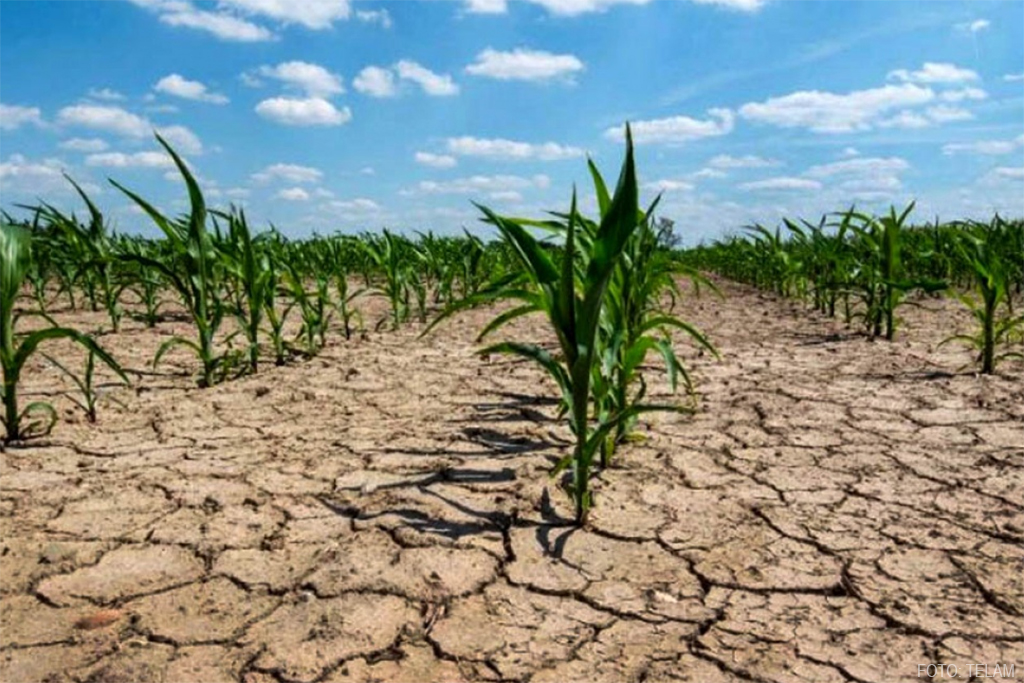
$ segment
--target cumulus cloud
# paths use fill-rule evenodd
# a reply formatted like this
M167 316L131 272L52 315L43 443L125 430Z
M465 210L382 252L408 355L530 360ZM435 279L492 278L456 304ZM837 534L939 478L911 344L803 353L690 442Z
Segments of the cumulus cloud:
M662 193L688 191L692 191L695 186L691 183L683 180L667 179L661 179L645 184L644 187L655 192Z
M1003 76L1003 80L1007 82L1019 82L1024 81L1024 73L1017 74L1007 74Z
M770 98L764 102L744 104L739 110L740 116L748 120L788 128L800 127L823 133L838 133L869 129L886 119L886 115L895 111L926 104L934 100L936 95L930 88L908 83L900 85L891 85L841 94L819 91L799 91L785 96Z
M160 79L153 88L157 91L182 98L222 105L228 103L229 99L225 95L209 92L204 84L198 81L189 80L178 74L174 73Z
M475 62L466 67L466 72L473 75L501 80L548 81L555 79L571 80L575 75L584 70L585 65L579 58L570 54L554 54L544 51L519 48L504 52L495 50L489 47L478 54Z
M550 178L545 175L536 175L531 178L511 175L499 175L489 176L478 175L447 181L422 181L412 190L403 191L404 195L417 194L472 194L521 190L537 188L547 188L550 184Z
M381 98L399 95L399 80L418 85L424 93L433 96L452 96L459 93L459 88L450 75L436 73L413 60L401 60L392 67L367 66L357 76L352 83L356 90L369 96Z
M897 157L858 157L814 166L808 169L805 175L814 178L826 178L847 175L874 175L878 176L902 172L910 169L910 164L904 159Z
M734 115L729 109L715 108L708 110L709 118L700 120L685 116L678 116L659 119L634 121L631 125L633 139L636 144L678 144L709 137L724 136L732 131L734 123ZM607 139L620 140L624 138L625 126L607 128L604 135Z
M459 89L450 75L436 73L412 60L401 60L394 66L399 78L418 84L426 94L434 96L449 96L458 94Z
M30 107L15 105L0 104L0 130L15 130L26 124L30 124L39 127L44 125L40 109L36 107Z
M468 136L447 139L447 148L450 153L462 156L480 157L495 160L529 160L552 161L582 157L585 153L583 149L550 142L535 144L499 138L485 139Z
M175 167L172 158L165 153L154 151L144 151L133 153L109 152L88 155L85 160L86 165L93 166L115 168L146 168L171 169Z
M274 197L288 201L308 201L311 197L310 193L303 189L298 187L294 187L280 190Z
M109 146L104 140L97 138L72 138L61 142L57 145L62 149L78 152L87 153L92 153L101 152L107 150Z
M18 154L9 155L7 162L0 162L0 180L9 181L47 179L53 180L62 178L63 164L57 159L48 159L41 162L32 162L22 155Z
M303 0L299 2L292 0L221 0L222 4L235 8L247 14L262 16L288 24L297 24L309 29L320 30L330 28L335 21L348 19L351 14L350 0Z
M959 67L951 63L945 63L925 62L921 69L914 71L909 71L905 69L892 70L888 75L888 79L912 83L940 83L944 84L953 83L959 83L979 80L978 74L972 70Z
M373 97L383 98L396 96L398 91L394 75L389 69L376 66L367 66L352 80L352 85L357 91Z
M162 2L154 4L160 13L160 21L170 26L190 28L207 32L222 40L234 42L258 42L274 40L276 36L269 29L246 20L226 13L200 10L186 2Z
M145 119L119 107L110 105L81 104L65 107L58 112L57 120L61 125L76 126L113 133L124 136L141 138L151 134L152 125Z
M286 125L297 126L332 126L341 125L351 120L352 116L349 107L344 107L340 110L328 101L322 98L314 97L297 99L293 98L276 97L261 101L254 109L261 116L269 120Z
M109 101L121 101L126 99L124 95L116 91L109 88L105 88L99 89L93 88L88 90L87 95L89 98Z
M982 89L974 87L969 87L960 89L943 91L939 96L941 99L948 102L959 102L967 100L983 100L988 97L988 93Z
M965 143L950 143L943 146L941 151L946 155L953 155L962 153L980 155L989 155L993 156L1009 154L1013 152L1024 143L1024 136L1015 140L984 140Z
M254 182L263 184L275 181L282 181L292 183L318 183L323 177L323 172L317 168L295 164L277 163L268 166L261 171L250 176Z
M356 10L355 15L358 20L365 23L376 23L380 24L382 28L389 29L392 25L392 20L389 12L385 9L377 10Z
M283 83L287 87L301 91L313 98L324 98L345 92L341 77L332 73L322 66L317 64L300 61L291 61L272 66L262 66L256 72L261 76L277 80Z
M726 169L755 168L762 168L773 167L782 165L782 162L772 159L768 159L753 155L747 155L738 157L734 157L729 155L718 155L711 159L708 163L711 168Z
M972 33L977 33L983 30L990 28L991 22L985 19L980 19L969 22L956 24L956 29Z
M178 153L198 155L203 153L203 146L198 136L189 129L180 125L172 125L155 129Z
M821 189L822 185L819 181L812 180L804 178L788 177L775 177L766 179L744 183L739 186L740 189L750 191L786 191L817 190Z
M379 204L373 200L368 198L357 198L349 200L333 200L325 203L322 208L339 211L359 213L374 213L378 212L382 209Z
M583 14L604 11L616 5L645 5L653 0L526 0L532 4L539 5L553 15L560 16L577 16ZM480 14L502 14L508 11L508 0L465 0L466 12ZM697 4L719 6L727 9L751 12L755 11L765 4L766 0L691 0Z
M457 161L454 157L447 155L442 155L426 152L416 152L414 157L416 162L422 165L429 166L435 168L451 168L457 165Z

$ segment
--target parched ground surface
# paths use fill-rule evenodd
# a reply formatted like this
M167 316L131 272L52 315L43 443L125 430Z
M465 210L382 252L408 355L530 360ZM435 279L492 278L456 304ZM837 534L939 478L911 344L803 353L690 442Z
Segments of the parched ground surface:
M319 358L203 390L191 389L187 371L146 375L102 404L99 425L88 425L59 394L61 376L41 358L27 373L28 399L54 397L63 419L50 438L0 455L0 680L158 683L412 681L894 681L919 680L921 666L943 663L963 677L1024 669L1024 374L1019 363L988 379L958 370L970 355L937 342L969 322L954 304L928 301L929 310L908 308L901 341L870 343L836 323L736 286L723 284L726 300L687 298L679 312L705 329L724 354L721 362L686 351L700 394L696 415L653 417L597 483L597 506L586 530L565 525L571 508L546 471L566 451L567 433L554 418L553 387L532 365L474 355L473 337L492 311L468 313L421 340L415 327L330 345ZM102 339L129 368L146 369L155 349L180 323L149 331L129 322L125 331ZM525 339L538 339L540 322L522 320L513 331ZM89 327L103 324L101 315L58 316Z

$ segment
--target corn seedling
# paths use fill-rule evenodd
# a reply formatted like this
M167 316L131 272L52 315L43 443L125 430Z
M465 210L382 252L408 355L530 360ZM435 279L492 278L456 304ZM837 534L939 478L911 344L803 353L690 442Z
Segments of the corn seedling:
M156 134L157 140L171 156L186 184L190 201L190 212L187 217L176 221L168 218L138 195L112 180L110 182L140 206L165 235L170 252L166 261L136 254L126 254L124 258L159 271L180 297L196 328L197 339L193 340L178 336L173 337L159 347L153 362L155 367L171 348L182 346L194 352L201 362L202 368L199 386L210 387L227 374L232 358L229 354L218 355L214 348L214 339L224 318L226 308L221 298L220 283L222 277L215 247L206 226L207 216L206 204L198 184L184 162L163 138Z
M54 326L19 335L14 330L19 316L15 311L15 305L28 271L32 256L30 235L21 227L0 223L0 365L3 371L2 393L0 397L4 405L2 421L5 429L5 442L15 442L28 437L48 434L56 422L57 414L51 405L42 401L33 402L21 409L18 400L18 392L21 373L26 363L44 341L67 339L83 347L93 359L98 358L116 372L121 379L127 382L127 378L118 363L90 337L72 328Z
M964 261L969 264L974 273L976 297L969 294L957 294L958 298L968 307L978 324L978 331L972 335L955 335L944 340L942 344L952 341L964 342L978 351L982 374L993 374L998 361L1008 358L1024 358L1024 354L1014 351L997 354L997 348L1009 340L1014 332L1024 326L1024 317L1014 317L1010 305L1010 272L1001 251L1001 234L1006 228L1004 222L997 216L991 224L975 223L966 224L958 236L956 246ZM1009 311L1005 314L999 315L1000 305L1005 305Z

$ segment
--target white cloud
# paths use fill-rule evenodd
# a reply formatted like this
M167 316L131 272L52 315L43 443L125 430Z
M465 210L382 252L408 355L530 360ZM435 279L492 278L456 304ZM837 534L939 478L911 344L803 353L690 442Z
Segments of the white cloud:
M41 110L36 107L28 107L16 105L10 105L0 104L0 130L15 130L25 124L31 124L39 127L44 125L41 115Z
M507 0L466 0L466 8L468 12L482 14L502 14L507 12Z
M744 104L739 111L742 118L786 128L803 127L820 133L835 133L869 129L880 122L890 112L927 103L935 99L935 93L929 88L908 83L900 85L887 85L883 87L840 94L818 91L800 91L781 97L771 98L763 102Z
M496 201L515 202L523 201L523 197L521 193L517 191L495 191L488 194L489 198Z
M645 188L661 193L688 191L692 191L695 186L691 183L682 180L666 179L662 179L645 184Z
M39 162L31 162L22 155L18 154L9 155L7 162L0 162L0 180L6 181L5 186L12 181L16 182L23 180L29 183L28 187L32 187L31 183L37 180L55 180L62 179L63 165L59 160L49 159Z
M1003 80L1007 82L1017 82L1024 81L1024 73L1017 74L1007 74L1003 76Z
M727 177L729 175L721 170L710 168L704 168L689 174L688 178L695 179L719 179Z
M323 208L350 212L371 213L379 212L381 208L379 204L371 199L365 198L356 198L349 200L334 200L324 203Z
M903 110L894 116L878 121L876 125L880 128L891 128L916 129L928 127L932 125L932 120L922 114L908 110Z
M427 152L415 152L415 161L419 164L436 168L451 168L457 165L457 161L454 157L447 155L440 155Z
M751 12L759 10L768 0L691 0L698 4L707 4L721 6L730 9Z
M161 127L156 130L179 154L191 154L195 155L202 154L203 150L203 146L199 138L190 130L184 126L174 125L173 126Z
M383 98L397 96L397 89L393 73L385 68L374 66L367 66L352 81L353 87L358 91L373 97Z
M912 83L957 83L980 80L978 74L972 70L959 67L951 63L944 63L926 62L921 69L913 72L903 69L894 70L888 74L887 78Z
M536 188L547 188L550 184L550 178L545 175L537 175L530 178L508 175L483 176L479 175L447 181L421 181L413 191L406 190L401 194L471 194L521 190Z
M1024 179L1024 167L999 167L993 170L994 175L1004 178L1017 180Z
M860 156L860 151L853 147L847 147L842 150L841 156L849 158L850 157L855 157Z
M397 96L399 91L396 78L416 84L427 94L433 96L451 96L459 93L459 88L449 74L438 74L412 60L399 60L392 69L372 65L364 68L353 81L353 86L358 91L373 97L383 98Z
M302 126L330 126L344 124L351 120L352 116L350 109L346 106L339 110L331 103L324 99L315 97L300 99L278 97L264 100L257 105L255 110L260 116L285 125Z
M937 123L943 123L959 121L970 120L974 118L973 114L967 110L959 107L953 107L946 105L937 105L926 109L927 116L933 121Z
M334 21L348 19L351 13L350 0L302 0L301 2L293 0L221 0L222 4L228 5L250 14L263 16L289 24L298 24L310 29L318 30L330 28Z
M813 166L805 172L806 176L819 179L838 177L849 180L875 177L892 176L910 169L910 164L904 159L897 157L856 157L840 161Z
M985 100L988 96L986 91L982 89L974 87L968 87L960 89L944 91L939 95L940 99L949 102L960 102L966 100Z
M298 187L294 187L280 190L274 197L288 201L308 201L311 195L304 189Z
M647 4L651 0L528 0L534 4L540 5L552 14L562 16L575 16L586 13L603 11L612 6L621 4L638 5Z
M376 172L374 168L368 166L360 169L359 173L362 175L372 176L376 174Z
M83 104L66 107L60 110L57 119L62 125L78 126L115 133L120 135L140 138L152 134L152 124L145 119L116 106L104 105Z
M227 97L221 94L208 92L207 87L201 82L189 80L175 73L162 78L155 84L154 89L177 97L216 104L225 104L229 101Z
M990 27L991 25L990 21L983 19L979 19L970 22L966 22L955 25L958 30L964 31L972 33L977 33Z
M124 95L109 88L96 89L88 89L87 96L91 98L109 101L121 101L126 99Z
M466 67L466 72L473 75L503 80L544 81L555 79L570 79L576 74L584 70L585 66L581 60L570 54L554 54L543 51L518 48L509 52L503 52L487 48L477 55L475 62Z
M224 191L224 194L229 197L239 199L244 199L249 197L251 193L250 189L237 187L235 188L230 188Z
M96 138L72 138L61 142L58 146L62 149L79 152L88 153L92 153L101 152L107 150L109 146L104 140Z
M753 155L747 155L739 157L734 157L727 155L717 155L708 162L709 167L723 169L752 168L759 168L774 167L782 165L782 162L772 159L767 159Z
M751 191L784 191L817 190L821 189L822 185L820 182L803 178L787 177L776 177L757 181L749 182L739 185L739 189Z
M228 14L199 10L186 2L167 2L157 4L160 13L160 21L171 26L191 28L208 32L221 39L234 42L257 42L273 40L275 36L272 32L264 27Z
M392 25L392 20L389 12L385 9L377 10L356 10L355 15L358 20L365 23L379 23L382 28L389 29Z
M546 9L549 13L559 16L575 16L587 13L602 12L615 5L646 5L653 0L526 0ZM508 6L508 0L465 0L466 12L480 14L503 14L507 12ZM735 10L746 11L755 11L765 4L766 0L691 0L697 4L715 5Z
M394 66L400 79L411 81L419 85L426 94L434 96L448 96L458 94L459 88L453 81L451 76L446 74L437 74L414 61L408 60L401 60Z
M118 168L153 168L170 169L174 168L174 163L171 157L166 153L154 151L145 151L133 153L110 152L88 155L85 160L86 165L91 166Z
M1014 152L1018 146L1022 144L1022 138L1013 141L1007 140L985 140L966 143L950 143L943 146L941 151L946 155L951 155L962 153L984 155L1004 155Z
M259 75L281 81L287 86L304 92L311 97L323 98L345 92L341 78L320 65L301 61L290 61L273 66L262 66L258 70Z
M708 110L709 118L702 121L685 116L678 116L660 119L636 121L631 124L633 139L636 144L676 144L704 138L725 135L732 131L734 123L734 114L728 109L715 108ZM619 126L606 129L604 136L609 139L619 140L624 137L625 126Z
M323 172L316 168L294 164L278 163L269 166L251 176L253 181L262 184L277 180L293 183L318 183L323 177Z
M535 144L498 138L494 139L484 139L467 136L447 139L447 150L455 155L479 157L497 160L530 160L553 161L582 157L585 153L583 149L550 142Z

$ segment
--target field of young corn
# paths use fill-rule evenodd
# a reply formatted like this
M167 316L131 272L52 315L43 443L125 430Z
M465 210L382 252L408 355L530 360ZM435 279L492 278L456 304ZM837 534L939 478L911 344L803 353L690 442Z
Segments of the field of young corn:
M912 206L875 216L853 210L769 229L757 226L710 246L679 250L654 205L642 206L629 136L615 185L590 165L595 216L581 215L577 195L544 218L509 217L478 207L492 239L384 232L294 239L249 225L243 210L211 208L185 163L162 141L181 173L190 210L170 217L114 181L160 231L161 240L116 233L84 191L76 214L42 203L17 220L5 214L0 235L0 301L3 439L0 458L0 681L243 681L247 683L371 681L918 681L921 666L1024 668L1024 221L917 223Z

